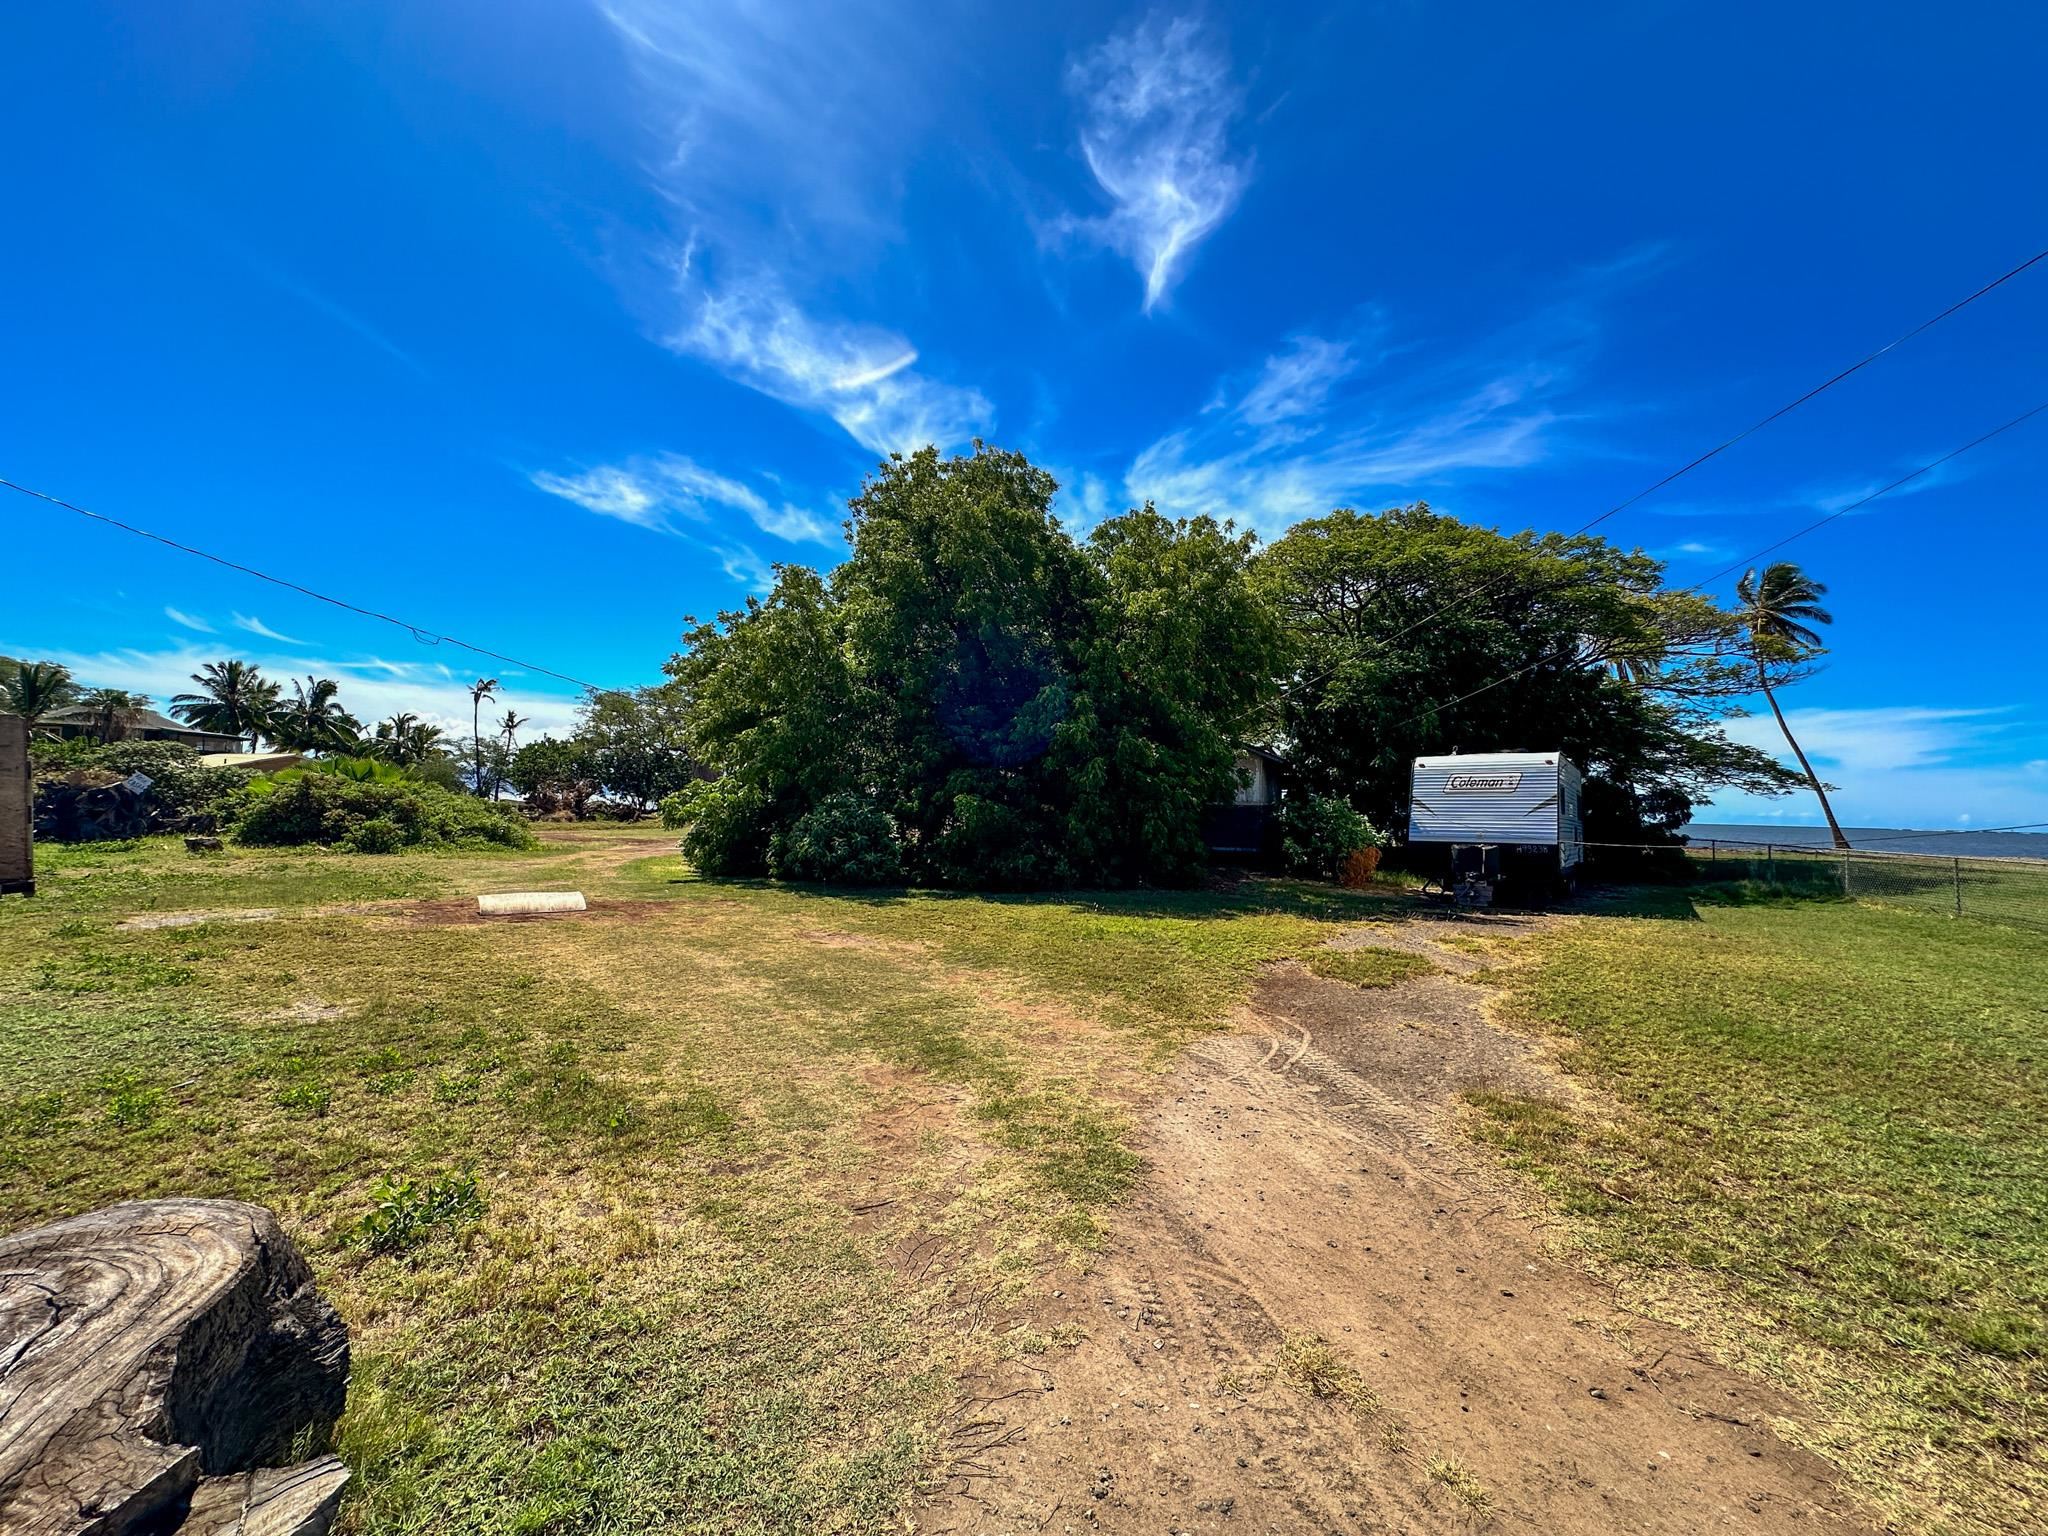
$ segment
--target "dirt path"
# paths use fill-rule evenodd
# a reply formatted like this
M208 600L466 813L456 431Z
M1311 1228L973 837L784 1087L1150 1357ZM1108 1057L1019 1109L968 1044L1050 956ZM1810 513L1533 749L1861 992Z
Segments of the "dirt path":
M1146 1123L1147 1181L1092 1274L1051 1281L1029 1325L1054 1345L970 1386L954 1439L951 1481L919 1514L922 1531L1307 1532L1842 1532L1862 1530L1822 1463L1776 1439L1767 1422L1793 1408L1766 1389L1690 1353L1686 1335L1624 1316L1590 1280L1552 1261L1448 1120L1453 1095L1477 1083L1547 1083L1527 1044L1486 1024L1463 925L1420 922L1351 939L1424 952L1447 971L1376 992L1318 979L1296 965L1275 968L1259 988L1247 1028L1192 1049ZM1321 1372L1322 1397L1303 1387L1321 1356L1287 1341L1319 1338L1359 1373Z

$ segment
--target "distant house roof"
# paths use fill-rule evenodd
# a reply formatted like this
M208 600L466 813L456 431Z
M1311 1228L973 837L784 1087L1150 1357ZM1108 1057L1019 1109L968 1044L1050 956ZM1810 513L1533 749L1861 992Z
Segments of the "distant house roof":
M1270 747L1253 744L1246 744L1238 748L1242 753L1258 757L1276 766L1283 767L1288 766L1287 761L1283 755Z
M125 721L125 730L131 736L153 733L180 737L230 741L240 739L232 733L206 730L185 724L151 709L146 708L135 712ZM66 725L89 726L96 723L94 710L84 705L71 705L42 715L43 725Z

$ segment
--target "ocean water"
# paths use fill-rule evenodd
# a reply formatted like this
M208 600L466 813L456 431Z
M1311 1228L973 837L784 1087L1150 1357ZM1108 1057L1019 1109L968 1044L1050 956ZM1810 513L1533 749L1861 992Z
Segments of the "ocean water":
M1861 851L1911 853L1948 857L1996 857L2048 860L2048 832L2031 833L1891 828L1844 827L1852 847ZM1783 846L1831 846L1830 834L1825 826L1689 823L1682 831L1693 843L1702 845L1712 839Z

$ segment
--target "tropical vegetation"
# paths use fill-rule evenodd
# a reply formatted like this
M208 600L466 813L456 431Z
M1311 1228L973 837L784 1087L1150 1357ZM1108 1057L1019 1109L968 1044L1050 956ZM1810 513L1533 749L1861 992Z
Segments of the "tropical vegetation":
M1759 570L1751 569L1738 578L1737 593L1740 620L1747 635L1758 685L1817 799L1837 849L1846 850L1851 846L1836 818L1823 785L1793 733L1777 700L1777 689L1787 679L1782 676L1774 686L1772 671L1796 668L1821 652L1824 646L1816 626L1833 622L1830 614L1819 605L1827 589L1792 563L1776 562Z

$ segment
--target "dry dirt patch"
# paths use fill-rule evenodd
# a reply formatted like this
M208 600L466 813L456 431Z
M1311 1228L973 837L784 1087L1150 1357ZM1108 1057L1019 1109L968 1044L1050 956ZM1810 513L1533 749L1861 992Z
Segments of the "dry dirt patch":
M1702 1357L1686 1334L1623 1315L1588 1278L1546 1257L1537 1232L1455 1132L1450 1105L1467 1086L1548 1081L1530 1046L1486 1024L1483 988L1440 974L1373 991L1327 982L1291 965L1269 971L1242 1031L1192 1046L1145 1117L1148 1176L1092 1273L1051 1278L1033 1305L1029 1327L1062 1346L967 1382L946 1486L919 1514L925 1531L1318 1532L1839 1532L1861 1530L1824 1463L1778 1439L1768 1425L1797 1406ZM1288 1364L1305 1356L1335 1362L1308 1383ZM1347 1383L1319 1396L1315 1381Z

